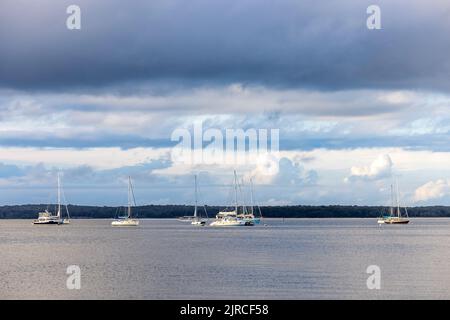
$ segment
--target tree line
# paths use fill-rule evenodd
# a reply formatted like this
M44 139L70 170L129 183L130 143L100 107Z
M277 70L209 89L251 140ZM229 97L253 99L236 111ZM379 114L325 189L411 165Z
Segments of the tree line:
M309 206L297 205L295 206L273 206L261 207L262 217L273 218L375 218L388 211L388 207L374 206L344 206L340 205L320 206ZM194 207L187 205L146 205L133 208L133 216L140 218L174 218L182 216L189 216L193 214ZM68 208L71 218L114 218L125 213L126 207L94 206L69 205ZM54 212L55 205L39 204L41 205L22 205L0 206L0 219L33 219L37 217L38 212L42 211L48 208ZM442 206L430 206L426 207L412 207L408 208L409 217L450 217L450 207ZM225 209L225 207L217 206L206 206L207 213L210 218L215 216L219 211Z

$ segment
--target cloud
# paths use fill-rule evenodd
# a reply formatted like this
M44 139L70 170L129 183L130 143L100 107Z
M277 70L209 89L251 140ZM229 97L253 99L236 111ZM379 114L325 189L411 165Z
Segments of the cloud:
M77 204L103 205L107 204L120 205L126 204L126 177L131 176L134 182L136 196L139 204L193 204L194 173L198 175L201 202L206 204L227 205L231 203L229 195L233 188L233 170L231 166L225 170L222 166L203 167L199 166L182 168L178 167L169 174L172 165L169 161L153 160L147 162L114 168L94 168L87 165L73 165L64 167L62 171L62 181L67 202ZM40 163L20 167L20 175L7 175L0 177L0 203L46 203L55 201L56 175L60 168L56 166L48 166ZM274 204L276 195L278 203L295 204L300 202L299 189L313 185L317 180L317 173L312 170L306 170L298 163L294 163L284 157L280 162L280 170L272 177L271 181L261 181L257 175L252 175L255 192L255 201L260 204ZM249 177L243 168L237 167L239 183L242 183L240 195L240 201L248 202L250 198L249 189ZM284 190L279 196L274 190Z
M347 181L362 180L376 180L388 177L390 176L393 164L391 159L388 154L384 154L377 157L369 166L365 166L359 167L355 166L351 167L351 174L347 177Z
M41 162L47 166L64 168L68 167L83 166L88 166L95 169L108 170L138 165L156 160L168 160L170 149L158 148L131 148L125 150L117 147L111 148L85 148L81 149L75 148L20 148L16 147L6 148L4 147L0 149L0 160L6 163L14 163L17 165L33 165Z
M268 167L266 163L258 163L253 170L249 170L247 174L245 174L245 178L249 180L251 177L256 183L263 184L268 184L281 187L292 186L290 187L310 185L316 183L318 179L318 175L316 171L309 169L305 169L301 162L295 161L285 157L281 157L278 159L270 159L270 161L278 161L276 168Z
M202 120L205 128L280 128L280 169L274 176L264 175L264 164L237 168L241 176L254 176L259 196L267 203L302 204L383 204L379 190L384 178L390 175L393 162L403 175L405 192L415 194L414 187L428 181L438 181L448 170L446 165L450 160L450 82L449 1L437 0L432 4L418 0L378 1L382 11L382 30L370 31L365 27L367 0L332 0L328 2L281 0L275 3L252 0L211 1L201 0L135 0L132 7L117 0L77 1L82 11L82 31L70 31L65 28L66 7L73 3L69 0L53 1L2 0L0 6L0 186L0 202L46 201L40 187L53 179L57 168L63 168L75 202L116 203L122 193L108 190L120 186L123 178L130 174L135 176L143 202L164 203L185 203L192 200L192 173L200 173L207 202L222 203L232 175L232 166L181 166L170 163L171 133L175 128L191 128L195 121ZM371 181L366 188L358 189L342 181ZM14 193L13 188L31 188Z
M168 153L143 149L130 149L124 150L112 148L80 149L0 148L0 160L3 164L0 168L0 204L29 203L44 203L49 201L49 194L55 196L56 171L62 169L67 200L71 203L102 205L119 205L126 204L126 177L130 174L135 182L138 204L163 203L187 204L193 202L193 175L198 174L202 202L209 204L227 204L233 180L233 169L237 170L239 177L243 178L248 188L249 177L253 178L255 190L255 198L259 204L314 204L319 205L334 204L387 205L389 198L386 182L380 179L376 180L372 177L352 177L351 181L371 181L360 188L351 183L344 183L344 177L348 177L349 161L359 161L357 168L366 168L366 174L378 171L363 164L370 163L388 153L399 174L400 191L409 199L424 202L425 196L416 196L416 187L427 181L438 181L443 175L449 176L450 153L396 149L379 149L375 148L332 150L327 149L301 150L287 150L279 152L280 162L279 171L271 176L256 166L212 165L182 166L171 162ZM443 196L435 199L440 204L450 204L450 197Z
M239 82L281 87L302 87L326 89L397 88L419 88L449 92L450 44L447 40L450 26L447 14L450 4L445 0L436 0L431 4L418 0L378 1L383 17L383 30L371 31L366 28L366 8L373 3L367 0L331 1L321 2L310 0L301 1L281 0L275 3L252 0L227 1L181 0L133 1L133 7L117 0L77 1L82 11L82 30L69 32L65 27L66 9L72 2L68 0L59 1L45 0L34 2L19 0L3 0L1 4L0 23L0 39L2 46L0 57L0 86L12 88L49 90L87 88L128 83L129 88L142 81L149 81L162 87L168 82L182 86Z
M177 187L164 178L158 177L152 174L153 169L167 166L166 162L156 160L136 165L110 169L93 168L87 165L75 166L67 166L63 168L46 165L39 163L34 165L20 166L20 175L0 176L0 204L56 203L56 177L58 172L62 172L62 183L64 191L64 197L68 203L75 204L102 205L126 205L126 193L127 177L131 176L138 189L136 193L139 197L139 204L160 203L162 199L167 199L167 195ZM183 196L183 201L174 196L168 198L167 203L181 203L189 199Z
M426 202L424 201L439 199L444 197L450 195L450 180L438 179L440 180L432 181L428 182L416 189L414 195L414 200L417 202Z
M280 147L287 149L379 147L395 146L445 150L449 148L447 132L450 120L442 111L450 98L422 92L397 92L372 90L329 92L269 88L235 84L230 86L201 88L177 91L163 95L153 94L139 94L121 95L104 92L96 94L23 93L18 91L0 90L0 144L7 146L52 147L76 147L80 148L109 147L131 148L136 147L169 147L173 145L170 140L171 132L177 128L190 128L195 121L204 121L204 128L280 128ZM416 135L410 135L409 125L424 116L442 119L434 124L433 130L420 130ZM403 99L385 99L390 94L410 97L406 103ZM428 126L426 121L422 126Z

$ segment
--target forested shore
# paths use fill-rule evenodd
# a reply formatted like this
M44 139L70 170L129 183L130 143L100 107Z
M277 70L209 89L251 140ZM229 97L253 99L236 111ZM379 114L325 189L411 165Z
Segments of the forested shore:
M261 207L262 217L273 218L372 218L379 217L381 213L389 211L387 207L371 206L307 206L300 205L296 206L273 206ZM146 205L133 208L134 216L141 218L174 218L193 214L193 206L183 205ZM121 207L69 205L68 208L71 218L114 218L123 213L125 208ZM54 211L54 205L40 204L42 205L22 205L0 206L0 219L32 219L37 217L37 213L48 208L50 211ZM450 207L444 206L429 206L425 207L411 207L407 209L410 217L450 217ZM214 206L207 206L206 209L209 217L214 217L217 212L226 207Z

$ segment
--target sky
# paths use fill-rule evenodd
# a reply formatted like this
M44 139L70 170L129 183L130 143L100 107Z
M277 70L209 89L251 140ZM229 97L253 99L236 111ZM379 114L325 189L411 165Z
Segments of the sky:
M61 170L66 199L68 203L92 205L121 205L127 202L126 176L133 178L137 204L192 204L194 200L194 174L198 175L200 201L206 204L231 204L230 192L234 169L243 188L241 201L249 201L249 180L253 181L255 202L264 205L389 205L390 185L397 180L402 204L410 206L450 205L450 3L446 0L370 0L281 0L277 1L249 0L133 0L125 2L116 0L60 0L1 0L0 5L0 205L55 202L56 174ZM205 129L279 130L279 150L276 154L277 170L268 173L264 163L182 163L172 156L177 143L170 138L179 128L193 133L194 124L201 122ZM73 3L81 8L81 30L68 30L66 8ZM381 29L367 29L368 5L377 4L381 11Z

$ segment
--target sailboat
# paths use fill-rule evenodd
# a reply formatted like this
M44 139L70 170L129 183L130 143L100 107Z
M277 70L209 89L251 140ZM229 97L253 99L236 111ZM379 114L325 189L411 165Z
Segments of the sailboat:
M396 184L396 206L394 206L394 198L393 185L391 185L391 205L389 211L389 215L383 216L378 219L378 224L405 224L409 223L409 219L408 214L406 207L404 209L405 213L405 217L402 217L402 215L399 202L399 198L398 181Z
M204 226L206 224L206 220L201 218L198 213L198 192L197 179L197 175L194 176L195 184L195 206L193 218L191 222L192 225L200 226ZM205 211L206 213L206 208Z
M233 211L222 211L217 214L216 217L215 221L213 221L210 225L210 226L215 227L221 227L240 226L244 226L247 224L246 223L242 218L238 216L238 210L237 181L236 171L234 171L234 180L235 202L235 207Z
M67 219L62 219L62 215L61 194L61 183L60 174L58 171L57 178L57 198L58 198L57 202L56 215L53 214L47 210L38 213L38 219L34 220L32 224L39 225L45 225L54 224L58 225L65 224L69 224L70 222L69 212L67 206L65 206L67 215Z
M112 226L138 226L139 224L139 220L133 219L132 216L132 211L131 209L132 205L136 205L133 188L132 184L131 177L128 177L128 199L127 216L125 217L120 217L116 220L111 223Z
M255 216L254 208L253 191L253 183L251 177L250 179L250 211L248 211L244 204L242 207L242 211L243 210L242 214L239 214L238 217L244 220L245 224L249 226L252 226L260 223L262 215L261 212L260 208L258 205L259 217Z

